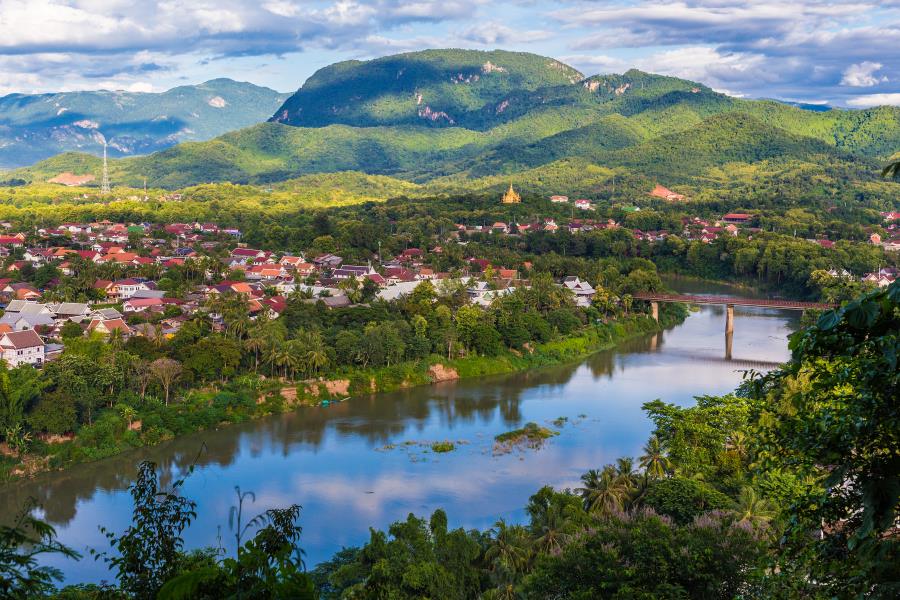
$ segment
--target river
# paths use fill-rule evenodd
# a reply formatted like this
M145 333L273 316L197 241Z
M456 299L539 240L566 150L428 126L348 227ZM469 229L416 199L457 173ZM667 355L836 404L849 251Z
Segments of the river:
M684 323L658 335L636 339L575 364L510 375L446 383L315 407L181 438L164 444L0 488L0 509L8 516L31 495L42 504L41 514L56 526L60 540L86 555L79 563L53 557L46 563L61 568L68 584L111 578L104 564L91 559L86 550L108 548L98 526L121 532L129 522L132 505L127 489L141 459L157 461L169 481L197 463L183 490L198 503L198 517L185 534L187 548L218 544L219 530L225 547L233 551L227 517L236 500L235 486L255 493L256 502L245 508L245 514L301 503L302 543L311 567L343 547L366 542L370 525L381 529L413 512L423 517L442 506L453 526L486 528L500 518L523 522L525 502L540 486L575 487L582 473L625 456L638 456L652 428L640 404L658 398L685 406L697 395L728 393L741 381L744 368L762 369L788 358L787 337L797 325L799 312L737 307L731 360L725 360L724 307L706 306L691 314ZM561 432L540 449L494 455L493 437L532 420ZM724 286L681 283L679 291L747 295ZM458 443L455 451L433 454L427 445L445 439ZM568 420L559 426L552 423L562 416Z

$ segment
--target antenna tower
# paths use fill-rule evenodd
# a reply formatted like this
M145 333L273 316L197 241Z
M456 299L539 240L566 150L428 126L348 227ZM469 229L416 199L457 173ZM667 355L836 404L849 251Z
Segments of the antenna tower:
M108 172L107 149L107 144L104 140L103 155L103 165L102 172L101 189L100 191L101 195L106 195L111 192Z

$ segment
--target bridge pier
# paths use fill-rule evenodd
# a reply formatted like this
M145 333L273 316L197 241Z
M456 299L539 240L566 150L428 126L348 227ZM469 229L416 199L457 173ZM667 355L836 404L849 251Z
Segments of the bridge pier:
M730 361L732 360L733 336L734 336L733 332L726 332L725 337L725 360Z
M654 301L650 303L651 309L651 316L658 324L659 320L659 306L658 302Z
M726 335L733 333L734 329L734 304L726 304L726 322L725 329Z

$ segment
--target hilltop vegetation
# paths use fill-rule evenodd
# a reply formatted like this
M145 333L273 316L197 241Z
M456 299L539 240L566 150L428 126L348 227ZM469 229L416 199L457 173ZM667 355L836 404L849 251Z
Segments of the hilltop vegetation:
M259 186L264 194L277 184L314 174L355 172L392 178L358 196L361 200L463 193L494 193L512 182L529 194L587 194L594 199L634 201L661 182L692 198L751 196L751 200L767 201L786 195L798 200L824 195L891 202L893 185L877 182L877 172L883 161L900 145L900 109L891 106L862 111L833 110L811 111L776 102L737 99L716 92L699 83L636 71L588 78L552 59L523 53L437 50L391 56L371 61L338 63L315 73L274 117L282 122L261 123L203 142L185 143L148 156L110 161L112 182L140 188L145 178L151 188L174 189L220 182ZM100 176L100 160L68 152L6 175L7 184L42 182L64 171ZM354 186L352 173L321 180L340 189ZM330 195L324 190L313 194L320 200Z
M107 139L110 156L129 156L149 153L186 141L207 140L231 130L249 126L266 118L287 96L267 88L226 79L216 79L201 84L177 87L162 93L142 93L118 91L91 91L37 94L11 94L0 98L0 167L19 167L68 151L85 152L96 156L102 154L102 139Z

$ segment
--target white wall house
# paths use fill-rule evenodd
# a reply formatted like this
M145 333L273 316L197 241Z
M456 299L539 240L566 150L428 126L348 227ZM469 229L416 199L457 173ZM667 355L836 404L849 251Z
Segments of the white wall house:
M9 366L14 367L24 364L41 365L45 359L45 349L44 342L34 330L26 330L15 332L8 332L0 335L0 349L2 358Z

